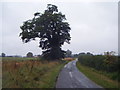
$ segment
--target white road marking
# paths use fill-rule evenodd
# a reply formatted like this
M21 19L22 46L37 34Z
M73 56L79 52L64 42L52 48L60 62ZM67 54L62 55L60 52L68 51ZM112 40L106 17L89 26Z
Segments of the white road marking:
M77 63L73 63L74 67L76 64Z
M66 65L63 67L66 68L68 66Z
M71 78L72 78L72 74L73 73L69 72Z
M67 66L68 70L70 67L70 65L68 63Z

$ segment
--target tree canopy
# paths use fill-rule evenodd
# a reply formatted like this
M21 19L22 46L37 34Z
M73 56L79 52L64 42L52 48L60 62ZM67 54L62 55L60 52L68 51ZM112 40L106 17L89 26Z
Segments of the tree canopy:
M6 56L5 53L1 53L1 56L4 57Z
M72 51L68 50L66 52L66 57L72 57Z
M33 57L33 53L32 52L28 52L26 56L27 57Z
M43 51L43 52L42 56L47 59L54 59L52 60L63 58L65 55L65 51L62 50L61 47L64 43L65 42L69 43L67 44L71 43L69 42L71 38L69 33L71 28L69 26L68 22L64 21L66 20L65 15L64 15L60 12L58 12L58 10L57 6L50 4L49 5L48 3L47 8L44 12L45 13L40 13L38 12L34 14L34 18L29 20L25 21L21 27L20 27L22 31L20 34L22 40L26 43L32 40L35 40L36 38L40 38L39 45L39 47L41 47Z

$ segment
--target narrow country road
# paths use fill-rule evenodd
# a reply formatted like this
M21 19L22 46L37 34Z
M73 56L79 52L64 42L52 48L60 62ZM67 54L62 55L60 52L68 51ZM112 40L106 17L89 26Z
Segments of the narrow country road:
M77 59L73 61L72 61L65 65L61 72L60 73L57 80L56 87L57 88L102 88L102 87L96 84L85 76L85 75L78 70L76 66Z

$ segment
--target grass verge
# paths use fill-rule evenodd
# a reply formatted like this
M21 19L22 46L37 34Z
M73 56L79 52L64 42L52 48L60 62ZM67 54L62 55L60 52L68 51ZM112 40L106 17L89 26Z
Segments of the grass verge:
M38 61L31 60L33 61L29 60L18 61L16 60L11 61L13 60L7 61L9 60L4 60L2 63L2 71L3 69L2 77L3 75L2 80L2 87L5 88L53 88L55 87L56 79L61 69L66 63L65 63L58 61L49 62L47 61L41 61L43 62L36 60Z
M105 88L119 88L120 84L118 81L112 80L106 76L101 73L100 75L100 71L98 71L92 68L82 65L78 62L77 63L77 68L83 73L90 79L99 85ZM101 72L102 72L102 71L101 70Z

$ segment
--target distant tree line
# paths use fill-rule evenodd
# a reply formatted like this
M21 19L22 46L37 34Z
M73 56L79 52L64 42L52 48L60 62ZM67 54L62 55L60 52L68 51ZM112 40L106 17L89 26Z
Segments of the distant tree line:
M23 57L19 55L6 55L5 53L1 53L0 57ZM33 55L33 53L32 52L28 52L25 57L41 57L41 55Z
M87 55L85 54L90 55L94 55L92 53L88 52L86 53L82 52L78 54L72 54L73 59L74 58L77 58L81 55Z

